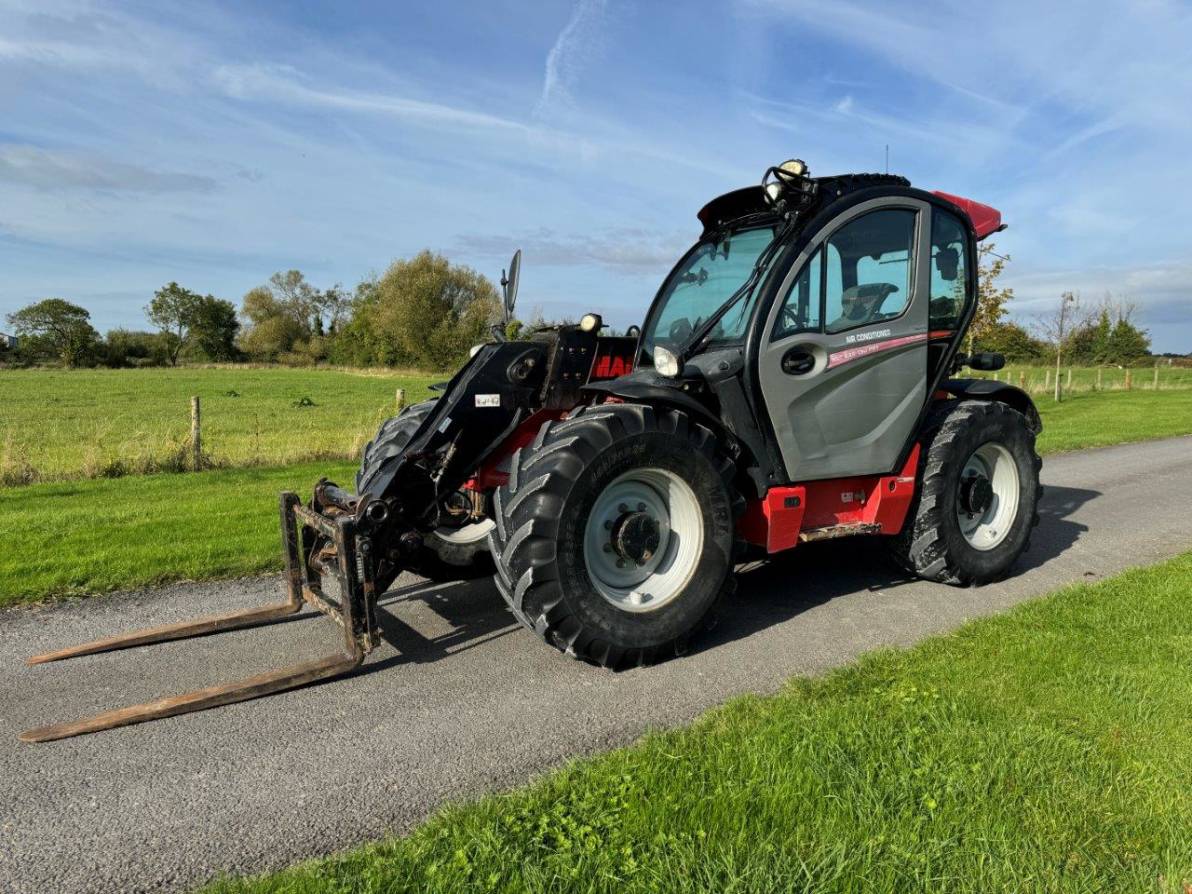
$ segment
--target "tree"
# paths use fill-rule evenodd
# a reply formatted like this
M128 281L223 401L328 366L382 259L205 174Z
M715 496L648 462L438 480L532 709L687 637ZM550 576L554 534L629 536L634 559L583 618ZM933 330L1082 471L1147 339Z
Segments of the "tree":
M1056 373L1054 399L1058 402L1061 398L1060 372L1065 339L1070 338L1073 325L1073 315L1078 304L1078 296L1072 292L1065 292L1060 296L1059 305L1054 312L1040 319L1040 326L1045 335L1054 347L1056 354Z
M1127 317L1121 316L1114 324L1107 341L1107 356L1109 362L1127 366L1147 358L1150 351L1150 340L1148 334L1134 326Z
M61 298L50 298L29 305L6 317L17 335L30 336L40 340L67 368L82 365L93 359L99 340L98 332L90 325L90 312Z
M175 366L186 348L193 347L207 360L232 360L236 355L234 340L239 326L234 305L210 295L202 295L182 287L177 282L170 282L156 292L154 298L145 310L149 320L159 327L165 339L169 363Z
M428 369L447 369L459 363L472 345L492 338L489 328L500 316L500 302L496 287L484 276L465 266L453 265L443 256L425 250L411 260L395 262L381 278L358 293L354 317L343 336L359 339L367 348L368 362L396 365L408 364Z
M995 325L983 338L981 344L982 349L1003 354L1008 361L1014 363L1032 363L1040 361L1047 353L1047 346L1033 336L1022 326L1013 322L1004 321Z
M984 339L991 334L1000 323L1007 312L1005 305L1014 297L1013 288L998 287L997 281L1010 257L997 255L995 251L996 246L991 243L983 243L979 246L978 259L978 284L976 309L968 332L969 352L973 352L978 341L984 346Z
M254 359L270 362L276 361L281 355L292 351L296 344L310 338L311 333L302 309L291 299L279 298L269 286L257 286L244 295L241 313L248 324L241 336L240 347Z
M205 359L213 361L229 361L237 358L238 354L235 342L239 326L236 309L231 302L208 295L202 297L196 302L190 321L190 331L193 347L201 353Z
M1147 334L1132 323L1135 306L1131 301L1117 298L1108 293L1084 320L1070 327L1070 334L1064 341L1063 352L1070 362L1093 365L1129 365L1149 357L1150 340Z
M147 318L162 331L165 337L168 358L171 365L176 367L181 351L189 336L191 323L201 296L172 281L156 291L152 300L145 310Z

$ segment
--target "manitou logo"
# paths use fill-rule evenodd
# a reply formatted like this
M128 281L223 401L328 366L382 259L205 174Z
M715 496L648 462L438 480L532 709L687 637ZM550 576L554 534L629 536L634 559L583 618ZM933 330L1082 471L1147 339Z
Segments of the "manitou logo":
M623 357L614 355L596 357L590 377L591 380L596 380L614 378L624 375L631 371L632 366L631 361Z

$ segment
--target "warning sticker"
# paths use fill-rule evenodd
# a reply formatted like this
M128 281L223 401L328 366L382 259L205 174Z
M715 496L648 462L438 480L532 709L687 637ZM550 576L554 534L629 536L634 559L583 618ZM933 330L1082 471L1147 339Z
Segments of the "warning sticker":
M501 403L501 398L500 394L477 394L475 397L475 406L479 408L482 407L500 407Z

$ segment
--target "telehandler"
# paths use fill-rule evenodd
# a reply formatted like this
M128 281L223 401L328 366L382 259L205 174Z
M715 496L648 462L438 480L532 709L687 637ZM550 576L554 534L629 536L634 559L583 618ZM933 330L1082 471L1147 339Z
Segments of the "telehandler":
M435 397L387 420L365 450L353 493L321 480L308 504L285 492L280 505L288 599L276 605L131 633L29 659L35 663L265 623L312 605L340 623L345 643L330 656L195 692L28 731L20 738L37 743L249 699L351 671L377 643L376 602L403 570L447 580L489 573L516 621L566 654L611 668L639 665L677 655L712 619L733 585L733 566L749 555L768 556L816 540L859 535L884 537L894 560L913 575L951 585L982 584L1007 573L1028 544L1041 491L1035 440L1042 423L1029 395L1005 382L954 377L960 369L999 370L1000 355L961 353L977 297L977 242L1003 228L999 211L966 198L914 188L901 176L870 174L812 177L802 160L768 168L760 184L720 195L698 212L703 234L664 280L640 327L627 336L604 335L599 314L506 341L499 326ZM512 317L521 253L503 278L505 319Z

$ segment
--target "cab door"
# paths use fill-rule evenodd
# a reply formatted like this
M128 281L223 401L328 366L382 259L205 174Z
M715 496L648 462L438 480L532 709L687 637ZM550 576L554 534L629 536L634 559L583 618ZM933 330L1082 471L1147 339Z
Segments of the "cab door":
M930 284L930 205L912 198L890 197L865 202L843 212L806 248L782 284L765 323L759 356L759 383L790 481L797 481L889 472L893 469L927 399Z

